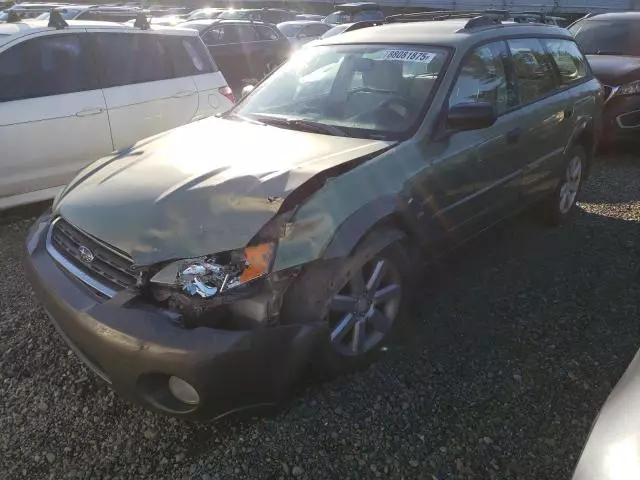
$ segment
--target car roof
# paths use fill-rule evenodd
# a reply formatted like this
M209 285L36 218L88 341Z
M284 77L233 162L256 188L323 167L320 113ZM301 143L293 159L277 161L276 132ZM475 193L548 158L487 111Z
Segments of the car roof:
M63 3L51 2L53 3L25 3L15 4L7 9L12 10L27 9L29 8L36 9L54 7L60 7L69 6L67 3Z
M278 26L283 26L294 25L301 26L305 25L316 24L327 25L327 24L321 21L317 20L293 20L291 21L287 21L279 23Z
M46 31L57 31L52 27L48 27L48 21L30 20L12 23L4 23L0 24L0 46L23 36ZM113 22L81 20L67 20L68 26L63 31L70 31L84 29L111 29L115 31L142 31L132 26ZM153 25L149 28L154 32L169 34L189 36L197 36L197 31L189 29L165 26L159 26Z
M573 39L572 35L565 29L550 25L526 23L505 23L488 25L465 29L467 23L471 18L437 21L418 21L391 23L347 32L320 40L316 45L337 44L410 44L437 45L457 47L463 47L467 44L472 44L480 40L495 38L500 38L515 34L530 35L538 35L542 34L558 36Z
M614 12L595 15L591 17L586 18L585 20L594 21L617 20L640 20L640 12L636 11L629 11L627 12Z

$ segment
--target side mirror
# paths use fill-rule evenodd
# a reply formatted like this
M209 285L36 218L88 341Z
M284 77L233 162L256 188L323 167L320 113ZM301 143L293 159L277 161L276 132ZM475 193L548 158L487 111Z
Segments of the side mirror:
M244 97L248 95L250 93L255 89L255 86L253 85L246 85L242 88L241 92L241 96Z
M489 103L482 102L480 103L469 103L456 105L450 108L447 115L447 126L453 129L460 131L478 130L490 127L496 122L497 116L495 107Z

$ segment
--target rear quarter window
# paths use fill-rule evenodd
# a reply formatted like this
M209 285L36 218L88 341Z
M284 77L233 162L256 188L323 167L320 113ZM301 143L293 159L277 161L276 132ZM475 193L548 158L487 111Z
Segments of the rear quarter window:
M558 70L563 85L570 85L582 82L587 76L587 62L577 46L573 41L561 39L544 39L543 43L550 54Z
M202 42L198 37L188 37L168 35L161 39L169 52L174 74L177 77L189 76L210 73L218 71L218 69L206 48Z
M260 40L278 40L280 37L276 31L272 28L264 25L254 26L258 34Z

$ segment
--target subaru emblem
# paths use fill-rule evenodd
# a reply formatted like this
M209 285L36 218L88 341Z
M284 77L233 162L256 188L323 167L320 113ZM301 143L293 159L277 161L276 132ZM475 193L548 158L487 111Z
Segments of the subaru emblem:
M80 258L83 262L88 264L94 261L95 258L93 252L88 248L84 246L80 246L79 249L79 256Z

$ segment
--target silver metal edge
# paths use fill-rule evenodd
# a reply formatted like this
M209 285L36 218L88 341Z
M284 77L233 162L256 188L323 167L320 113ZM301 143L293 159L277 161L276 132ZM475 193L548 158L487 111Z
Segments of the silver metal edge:
M105 295L110 298L113 298L117 293L117 292L91 277L68 261L62 254L56 250L51 241L52 231L55 224L61 217L57 217L51 224L47 233L45 244L47 251L55 261L85 284Z
M609 95L605 100L604 102L605 104L609 102L617 93L620 89L620 86L617 86L613 87L609 85L604 85L612 89Z
M621 119L622 118L631 114L638 113L640 112L640 110L634 110L632 111L626 112L616 117L616 121L618 125L621 129L635 129L640 128L640 124L637 124L633 126L626 126L622 124Z

